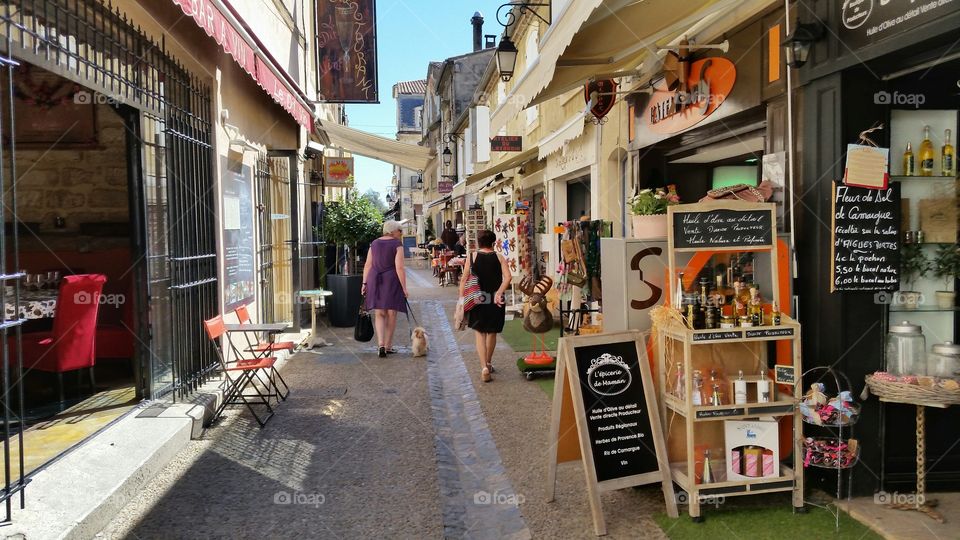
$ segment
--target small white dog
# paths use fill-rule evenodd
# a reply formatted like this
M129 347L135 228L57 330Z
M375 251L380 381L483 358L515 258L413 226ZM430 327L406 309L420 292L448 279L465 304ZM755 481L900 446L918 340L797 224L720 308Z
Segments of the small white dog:
M411 335L411 343L412 353L414 357L419 357L426 356L429 348L428 339L428 335L423 327L417 326L419 327L414 328Z

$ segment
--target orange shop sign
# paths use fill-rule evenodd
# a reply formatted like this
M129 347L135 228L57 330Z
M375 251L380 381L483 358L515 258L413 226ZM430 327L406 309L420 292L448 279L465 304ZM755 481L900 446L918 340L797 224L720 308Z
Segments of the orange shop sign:
M729 59L718 57L711 57L692 62L689 66L685 84L681 84L676 90L656 90L652 95L647 110L647 122L649 130L658 133L668 134L677 133L694 126L714 112L720 107L732 91L736 78L736 67Z
M353 185L354 167L354 157L326 157L324 167L324 178L326 187L349 187Z

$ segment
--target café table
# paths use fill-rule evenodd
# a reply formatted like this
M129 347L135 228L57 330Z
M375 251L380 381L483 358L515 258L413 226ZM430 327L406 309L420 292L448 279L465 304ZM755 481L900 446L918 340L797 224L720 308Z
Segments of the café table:
M330 345L325 339L317 335L317 310L325 306L326 297L334 295L332 291L320 289L314 290L300 290L299 295L310 299L311 303L311 335L309 344L307 348L312 349L319 346L321 347Z
M19 319L41 319L54 317L59 293L58 289L20 290L19 314L16 305L13 293L5 294L4 315L6 320Z

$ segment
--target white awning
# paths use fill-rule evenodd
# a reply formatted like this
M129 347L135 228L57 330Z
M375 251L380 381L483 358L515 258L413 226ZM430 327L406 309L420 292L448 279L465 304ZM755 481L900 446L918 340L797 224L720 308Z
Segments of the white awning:
M539 142L539 159L542 160L554 152L560 149L568 142L577 138L583 133L585 121L583 114L578 113L564 126L548 135Z
M473 185L483 179L519 166L533 159L537 159L538 152L538 148L534 147L518 154L497 164L491 166L486 169L477 172L467 178L468 185Z
M371 158L414 170L425 170L431 159L432 154L429 148L385 138L335 123L324 123L318 128L326 134L331 146L343 149L354 154Z
M731 20L731 14L738 24L775 2L775 0L687 0L680 2L669 0L644 0L620 9L613 13L605 6L597 11L574 38L567 49L557 61L557 66L549 83L533 97L529 104L535 105L584 85L588 81L614 78L635 74L642 61L655 58L659 46L664 46L685 36L690 37L717 20Z
M568 3L562 12L553 16L554 20L541 41L538 58L517 78L510 93L491 114L490 120L489 133L495 134L526 107L531 99L551 81L557 60L570 43L574 36L593 11L602 4L602 0L578 0Z
M427 204L427 209L431 209L435 207L446 203L450 201L452 196L446 195Z
M466 181L460 181L453 186L453 190L450 195L454 198L464 197L466 191Z

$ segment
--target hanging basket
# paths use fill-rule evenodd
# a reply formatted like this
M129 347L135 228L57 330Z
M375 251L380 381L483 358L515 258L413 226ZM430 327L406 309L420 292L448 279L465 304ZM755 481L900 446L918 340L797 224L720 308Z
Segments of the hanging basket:
M632 215L632 226L633 238L646 240L653 239L662 239L667 237L667 214L656 214L654 215Z
M855 439L843 439L824 437L807 437L803 442L803 452L804 466L832 469L847 469L855 465L859 458L860 446Z

